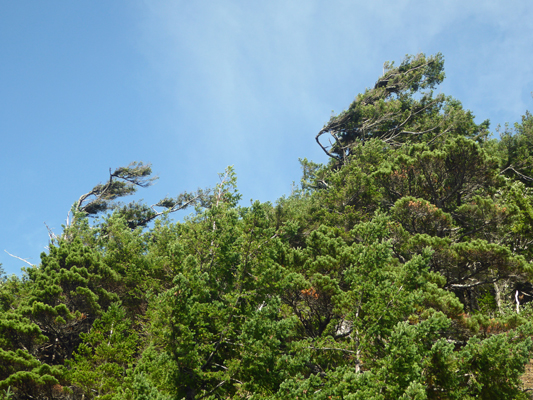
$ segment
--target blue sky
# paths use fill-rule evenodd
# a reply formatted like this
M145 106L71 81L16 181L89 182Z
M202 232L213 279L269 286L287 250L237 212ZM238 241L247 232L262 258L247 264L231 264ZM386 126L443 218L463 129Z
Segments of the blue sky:
M0 74L1 196L0 261L7 273L19 273L24 263L6 254L4 250L36 264L49 241L45 223L58 234L75 199L106 179L108 170L136 160L152 163L158 182L140 194L149 204L187 190L216 185L218 172L234 164L244 200L274 201L290 192L292 182L300 179L299 157L325 163L326 159L313 139L332 113L344 110L357 94L375 83L386 60L401 61L406 54L443 52L447 78L438 90L462 100L465 107L473 111L478 122L491 119L491 126L518 121L527 109L533 110L533 3L528 0L488 1L425 0L369 1L276 1L106 1L76 2L1 1L0 6Z

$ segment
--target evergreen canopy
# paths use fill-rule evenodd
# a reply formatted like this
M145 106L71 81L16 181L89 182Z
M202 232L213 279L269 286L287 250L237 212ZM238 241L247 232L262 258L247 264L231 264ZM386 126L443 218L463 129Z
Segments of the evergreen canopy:
M228 168L214 189L185 192L151 206L140 203L118 204L114 201L152 183L150 164L134 163L110 173L108 181L95 187L73 204L73 217L59 236L51 236L50 251L41 255L41 264L26 269L23 278L3 277L0 286L0 399L343 399L527 399L528 392L520 380L533 351L533 268L533 121L527 111L521 122L501 132L499 140L489 138L489 121L478 124L458 100L431 91L444 79L444 61L441 54L409 56L397 67L389 62L374 87L357 96L348 109L330 120L315 138L331 160L325 166L302 159L302 187L273 204L256 202L242 207L233 169ZM196 208L183 222L171 222L170 213L192 205ZM326 133L333 137L329 147L322 144Z

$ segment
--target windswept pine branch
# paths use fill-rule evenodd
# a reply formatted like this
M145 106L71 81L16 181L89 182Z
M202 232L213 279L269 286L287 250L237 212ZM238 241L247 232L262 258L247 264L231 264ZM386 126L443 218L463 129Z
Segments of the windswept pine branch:
M127 196L135 193L139 187L145 188L153 184L157 177L150 177L152 172L150 164L144 164L141 162L133 162L125 167L119 167L113 171L109 170L109 179L106 183L97 185L90 191L79 198L75 205L75 211L84 213L88 215L95 215L105 211L113 207L112 201L117 198Z

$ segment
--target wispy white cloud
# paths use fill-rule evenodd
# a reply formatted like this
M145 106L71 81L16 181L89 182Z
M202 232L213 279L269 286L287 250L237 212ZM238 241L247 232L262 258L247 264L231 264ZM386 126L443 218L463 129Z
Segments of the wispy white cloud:
M259 198L273 190L274 197L280 195L280 187L298 176L296 157L320 157L313 138L333 109L337 112L348 106L355 95L373 84L381 72L381 65L386 60L401 60L406 53L442 51L446 56L448 80L442 89L461 100L482 119L493 117L499 123L503 118L518 119L528 106L523 94L525 85L531 87L531 54L528 50L530 34L531 8L526 2L471 1L452 0L445 2L413 0L409 1L274 1L261 3L234 1L189 2L151 1L145 3L144 52L161 77L160 82L175 101L175 133L193 149L187 157L208 159L206 168L219 168L222 163L237 164L241 177Z
M216 173L235 163L243 195L269 201L289 192L291 180L299 180L298 156L324 162L325 158L313 139L334 109L337 113L348 106L356 94L375 84L385 60L401 60L405 54L444 52L447 78L440 90L459 99L482 120L490 117L494 124L518 120L525 109L533 109L533 54L531 50L533 3L523 0L443 0L327 0L274 0L259 2L236 0L136 0L129 9L114 6L109 2L70 2L68 7L52 4L28 6L15 1L0 14L0 48L6 56L0 68L6 79L1 125L8 134L4 142L5 186L15 190L0 200L7 211L5 225L11 227L2 238L5 248L19 255L36 259L47 239L42 220L58 228L74 199L105 177L106 168L120 166L134 159L150 161L161 178L157 185L141 195L159 200L163 195L216 183ZM19 214L39 216L35 224L13 219ZM14 261L6 255L1 261L7 268ZM44 242L37 246L35 238L40 235ZM25 236L24 232L41 232Z

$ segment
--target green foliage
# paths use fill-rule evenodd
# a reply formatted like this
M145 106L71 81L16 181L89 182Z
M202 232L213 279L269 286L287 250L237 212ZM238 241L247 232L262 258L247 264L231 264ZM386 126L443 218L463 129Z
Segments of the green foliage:
M260 399L420 399L527 399L519 380L533 352L533 194L531 190L533 119L528 112L514 129L506 128L499 141L487 139L488 121L477 125L472 114L455 99L431 92L444 78L442 55L408 57L397 67L387 62L382 78L318 132L317 141L332 160L326 166L302 159L302 186L273 204L256 202L243 207L232 166L223 172L213 190L199 190L164 199L151 206L138 202L119 204L116 200L152 183L150 164L134 163L111 172L108 181L79 198L63 233L52 240L39 265L25 270L25 276L0 278L0 399L144 399L148 400L241 398ZM172 222L169 214L192 205L195 211L181 222ZM319 143L325 133L332 135L332 147Z
M70 369L70 380L76 387L80 388L87 397L96 392L99 399L111 399L122 385L127 369L134 364L134 356L137 351L139 339L133 329L131 321L126 318L126 310L118 303L113 303L99 319L95 321L89 333L81 333L80 336L83 341L69 363Z
M516 178L523 182L530 187L533 182L533 117L529 111L522 118L521 123L516 123L512 130L508 125L500 135L501 139L498 144L499 149L502 154L502 173L507 176Z
M75 211L93 215L103 212L113 207L111 202L117 198L129 195L135 193L138 187L149 187L156 178L149 178L152 172L150 164L145 165L141 162L133 162L125 167L120 167L109 173L109 180L103 184L98 184L89 192L81 196L75 205Z
M440 54L430 57L420 54L416 56L407 56L399 67L394 67L394 63L385 63L383 76L379 78L372 89L367 89L364 94L359 94L347 110L331 118L328 124L317 135L316 140L328 156L332 157L335 163L345 164L355 148L372 138L379 139L389 145L398 146L410 141L431 143L441 136L450 134L479 139L485 137L488 121L478 125L474 123L472 113L463 109L459 101L441 94L434 97L432 91L444 78L444 57ZM333 144L329 149L320 143L320 136L328 132L332 136Z
M11 399L13 394L10 387L8 387L8 389L1 392L0 393L0 399L2 400L6 400Z
M261 375L256 366L250 370L241 371L240 363L249 364L239 344L246 336L246 326L256 325L265 318L255 313L265 313L269 303L276 300L268 297L272 292L272 282L279 278L279 268L271 257L276 254L274 231L268 227L266 209L270 208L256 203L249 209L235 208L236 195L233 191L233 176L228 174L228 186L224 181L217 190L217 198L214 206L190 221L182 225L178 237L181 263L177 265L172 287L155 298L151 318L155 343L163 348L171 361L171 368L161 386L174 396L208 395L212 392L232 394L236 393L235 382L247 382L241 375Z

